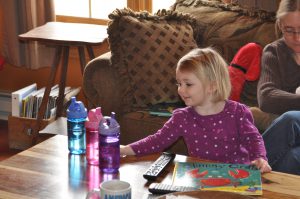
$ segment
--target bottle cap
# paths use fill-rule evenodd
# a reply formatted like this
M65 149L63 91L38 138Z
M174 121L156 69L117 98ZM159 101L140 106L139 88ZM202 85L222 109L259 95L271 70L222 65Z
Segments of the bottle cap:
M86 128L97 129L98 129L99 125L100 122L103 117L101 110L101 107L96 107L98 108L92 109L88 112L88 118L86 122L85 123Z
M115 134L119 134L120 132L120 126L114 117L115 117L115 115L113 112L111 117L107 116L104 116L102 120L100 121L99 128L100 134L109 135Z
M87 110L84 106L84 104L80 101L76 101L76 97L72 97L71 99L71 103L68 108L67 111L67 117L70 118L78 119L81 118L86 118L87 116Z

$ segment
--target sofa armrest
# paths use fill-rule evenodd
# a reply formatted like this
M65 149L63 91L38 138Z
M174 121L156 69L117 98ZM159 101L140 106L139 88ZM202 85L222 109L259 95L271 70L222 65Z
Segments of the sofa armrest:
M111 63L110 59L112 53L108 52L95 58L88 63L85 68L83 78L83 90L86 97L88 101L88 107L89 109L97 107L101 107L103 115L109 115L113 111L117 113L122 113L121 100L119 89L119 78L115 69L111 67Z

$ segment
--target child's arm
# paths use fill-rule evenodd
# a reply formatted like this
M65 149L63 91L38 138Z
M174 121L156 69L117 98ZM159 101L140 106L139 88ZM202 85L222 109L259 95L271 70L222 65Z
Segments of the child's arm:
M248 150L251 162L251 164L255 165L262 173L266 172L270 172L272 170L270 166L267 161L266 152L263 139L257 128L256 128L254 124L253 117L249 109L245 107L241 107L241 119L239 124L240 128L240 134L242 142L242 145Z
M132 148L128 145L124 146L125 145L121 145L120 148L120 154L121 156L126 155L136 155Z
M251 164L255 165L259 170L260 168L261 173L270 172L272 170L270 166L266 160L262 158L257 158L257 159L251 162Z

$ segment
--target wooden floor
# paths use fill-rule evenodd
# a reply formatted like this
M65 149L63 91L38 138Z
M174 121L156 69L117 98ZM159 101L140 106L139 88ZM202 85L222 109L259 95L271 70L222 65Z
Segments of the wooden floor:
M1 161L14 155L19 152L21 151L19 150L17 150L9 149L8 140L8 121L4 120L0 120L0 161Z

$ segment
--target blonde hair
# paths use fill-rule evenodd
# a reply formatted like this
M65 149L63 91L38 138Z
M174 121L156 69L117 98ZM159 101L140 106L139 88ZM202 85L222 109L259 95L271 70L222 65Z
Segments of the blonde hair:
M231 84L228 69L228 65L219 53L209 46L208 48L197 48L192 50L180 59L177 65L176 71L186 72L190 72L194 73L201 82L205 84L210 83L215 83L216 87L216 90L213 101L219 101L228 99L231 91Z
M291 12L293 12L300 11L300 0L281 0L279 7L276 14L276 25L275 27L277 36L280 37L282 36L282 31L280 29L280 19L281 19L287 14Z

